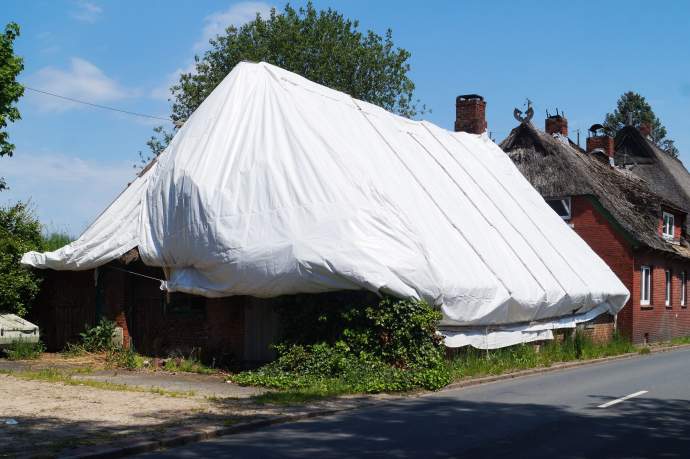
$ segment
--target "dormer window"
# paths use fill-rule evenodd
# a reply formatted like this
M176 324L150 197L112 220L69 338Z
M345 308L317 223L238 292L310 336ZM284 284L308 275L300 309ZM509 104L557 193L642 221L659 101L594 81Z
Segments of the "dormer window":
M674 238L675 223L674 222L675 219L673 214L667 212L663 212L663 216L662 235L665 239L673 240Z
M564 197L566 198L554 199L548 199L546 200L549 205L563 220L568 221L571 219L571 197Z

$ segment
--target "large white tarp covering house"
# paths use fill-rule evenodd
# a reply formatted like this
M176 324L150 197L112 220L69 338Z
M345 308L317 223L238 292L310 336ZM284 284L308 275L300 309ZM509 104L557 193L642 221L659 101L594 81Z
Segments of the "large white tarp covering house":
M630 296L626 288L600 258L570 229L521 175L508 157L486 136L450 132L427 122L406 119L266 63L238 65L196 110L152 167L135 180L77 241L53 253L26 253L21 262L35 267L62 270L83 270L101 266L137 246L145 264L167 268L164 289L215 297L237 295L270 296L360 288L401 297L422 298L441 307L447 345L491 348L552 337L551 328L568 327L602 312L617 313Z

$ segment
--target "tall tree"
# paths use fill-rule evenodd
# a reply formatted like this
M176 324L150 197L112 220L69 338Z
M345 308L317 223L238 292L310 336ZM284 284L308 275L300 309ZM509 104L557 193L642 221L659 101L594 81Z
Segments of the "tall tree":
M170 89L173 97L172 120L185 121L232 69L242 61L267 62L299 74L313 81L347 93L356 98L370 102L407 117L412 117L419 113L414 96L415 85L408 75L410 52L394 46L391 29L387 30L383 37L370 30L366 32L359 31L359 21L348 19L333 9L318 11L310 2L303 8L295 9L288 4L280 14L274 8L266 19L257 14L255 19L239 27L231 26L222 34L210 40L211 48L201 57L195 56L196 64L194 72L182 74L178 83ZM160 130L148 143L154 156L159 152L151 146L168 145Z
M627 91L617 100L617 107L613 112L606 115L604 124L613 135L629 123L638 128L645 123L649 125L651 129L650 137L657 145L672 157L677 158L679 153L675 145L673 140L667 138L667 130L662 124L660 120L655 114L650 105L643 96L632 91Z
M11 22L5 28L4 33L0 34L0 156L12 156L14 149L14 145L9 142L9 136L6 130L8 123L20 119L20 113L15 104L23 94L24 89L22 85L18 83L16 79L18 75L23 69L23 61L21 57L15 55L14 50L14 40L19 36L20 32L19 26L15 23ZM0 191L6 188L6 184L3 178L0 176Z

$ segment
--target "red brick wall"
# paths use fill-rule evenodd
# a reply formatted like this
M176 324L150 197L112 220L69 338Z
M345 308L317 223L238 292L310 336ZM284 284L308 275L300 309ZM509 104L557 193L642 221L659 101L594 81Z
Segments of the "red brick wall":
M545 131L549 134L559 133L560 134L567 137L568 135L568 122L566 118L559 115L555 115L549 117L545 119Z
M586 335L596 343L606 343L612 339L614 331L614 318L609 314L601 314L600 316L580 326Z
M586 151L591 152L598 148L602 149L609 156L613 156L614 150L614 139L609 136L592 136L587 138L586 143Z
M633 290L633 253L631 245L615 227L597 209L590 198L583 196L574 196L571 201L571 208L572 217L570 222L575 232L583 238L587 243L607 264L629 290ZM618 314L617 323L618 330L627 337L632 336L632 324L633 318L631 301L630 300Z
M456 100L456 112L455 131L467 132L475 134L480 134L486 131L487 125L485 116L486 102L480 98L466 98L460 95Z
M647 251L635 254L634 286L632 291L633 319L633 341L637 343L662 341L677 337L690 335L690 314L688 310L687 293L686 292L686 306L680 306L681 282L681 272L685 270L686 276L690 276L690 262L668 257L658 252ZM650 305L644 306L640 304L641 293L640 289L641 275L640 268L644 265L652 267L651 296ZM671 304L667 307L665 303L665 270L670 269L672 274L671 291Z

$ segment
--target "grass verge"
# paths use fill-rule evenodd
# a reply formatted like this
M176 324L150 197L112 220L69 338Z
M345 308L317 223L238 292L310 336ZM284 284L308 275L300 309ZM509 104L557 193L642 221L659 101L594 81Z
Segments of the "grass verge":
M617 335L608 343L595 343L582 334L575 334L572 338L567 338L562 341L550 341L543 344L538 347L531 344L522 344L494 350L484 351L473 348L465 348L447 363L454 380L458 380L466 378L496 375L533 368L548 367L554 364L580 360L589 360L635 352L639 351L631 342Z
M284 365L276 364L266 366L258 371L242 373L233 377L233 381L246 385L260 385L280 390L251 397L254 402L274 404L298 404L325 399L345 394L412 391L418 388L439 389L451 381L502 374L533 368L548 367L554 364L578 360L583 361L635 352L639 349L623 338L616 336L608 343L594 343L583 334L578 333L561 341L551 341L540 345L524 344L488 351L471 348L464 348L452 358L444 361L441 368L433 370L435 377L432 385L426 384L416 376L414 371L405 372L376 365L359 364L352 366L346 365L337 377L323 377L319 375L326 359L318 358L318 371L292 372ZM300 362L299 368L317 366L309 361L307 366Z
M53 368L48 368L35 371L0 371L2 373L18 378L26 380L40 381L52 383L60 383L73 386L85 386L102 390L132 392L149 393L178 398L181 397L190 397L196 394L192 391L171 391L158 388L150 388L120 384L81 378L74 378L75 373L65 373Z

